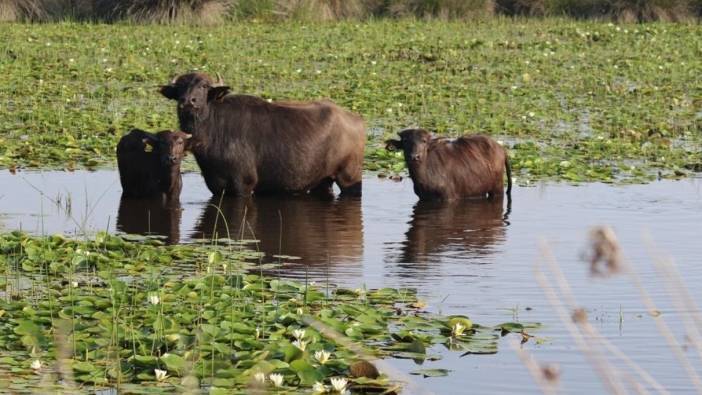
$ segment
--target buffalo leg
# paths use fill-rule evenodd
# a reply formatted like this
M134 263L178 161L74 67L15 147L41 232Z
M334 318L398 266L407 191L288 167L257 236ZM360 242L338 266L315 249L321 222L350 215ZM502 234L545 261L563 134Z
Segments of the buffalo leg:
M346 197L360 197L362 194L362 165L363 157L352 159L348 160L337 175L336 182L341 191L341 196Z
M333 185L333 179L328 177L324 179L316 186L310 190L310 194L313 195L318 196L322 198L334 198Z
M219 195L225 192L227 188L227 181L222 178L217 177L213 176L205 176L204 177L206 185L210 191L214 195Z
M355 183L345 187L340 186L341 191L340 196L345 197L361 197L362 195L362 181L359 181Z

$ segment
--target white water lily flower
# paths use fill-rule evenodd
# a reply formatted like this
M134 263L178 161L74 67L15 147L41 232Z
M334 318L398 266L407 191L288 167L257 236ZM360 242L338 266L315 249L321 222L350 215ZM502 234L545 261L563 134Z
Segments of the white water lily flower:
M461 336L464 332L466 328L466 326L462 325L463 324L456 322L458 323L455 323L452 329L452 332L453 336Z
M150 294L149 293L148 299L149 303L150 303L153 305L157 305L160 303L160 299L158 295L154 293Z
M167 371L165 370L158 369L154 369L156 380L160 382L165 380L168 376L167 375Z
M275 387L281 387L283 383L283 376L280 374L276 374L278 373L274 374L270 374L269 377L269 378Z
M305 351L306 347L308 343L304 341L300 340L296 340L292 342L293 345L298 348L302 351Z
M324 350L319 351L315 352L314 357L323 365L328 361L331 354Z
M293 334L294 338L301 341L305 336L306 332L304 329L297 329L293 331Z
M315 394L323 394L327 393L328 390L326 386L323 384L319 382L315 382L312 389L314 395Z
M259 372L255 374L254 375L254 380L259 383L261 384L265 383L266 379L265 373Z
M338 377L340 378L331 378L331 383L334 390L335 391L339 393L345 393L347 384L347 380L342 377Z
M41 369L43 365L41 361L37 359L38 360L34 360L30 366L34 371L39 370Z

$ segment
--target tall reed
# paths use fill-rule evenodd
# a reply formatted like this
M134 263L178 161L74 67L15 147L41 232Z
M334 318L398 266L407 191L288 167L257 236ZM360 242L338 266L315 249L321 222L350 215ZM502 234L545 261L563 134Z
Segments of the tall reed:
M40 0L0 0L0 22L29 21L40 20L44 18L46 14L44 9Z
M95 0L95 12L99 18L111 21L118 20L127 20L138 23L180 24L189 23L205 25L211 25L221 23L228 17L228 13L231 2L227 0Z

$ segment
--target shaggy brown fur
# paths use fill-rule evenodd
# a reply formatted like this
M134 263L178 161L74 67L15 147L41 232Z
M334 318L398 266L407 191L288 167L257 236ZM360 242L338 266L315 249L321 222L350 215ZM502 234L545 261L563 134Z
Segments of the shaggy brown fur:
M434 199L451 200L473 197L490 197L503 195L504 191L503 177L506 169L508 182L507 195L511 193L511 170L506 152L503 147L489 137L481 135L467 135L454 140L433 138L429 132L423 129L407 129L399 133L401 140L388 140L385 147L390 150L402 149L409 172L414 184L414 191L421 200L430 200Z
M360 196L365 139L365 126L361 117L345 110L328 100L309 102L269 102L258 97L243 95L229 95L229 88L201 73L191 73L179 77L170 84L162 87L160 92L167 98L178 101L178 113L181 129L194 135L192 149L210 191L216 195L223 194L239 196L267 193L305 193L312 191L328 195L332 193L332 185L335 181L344 195Z

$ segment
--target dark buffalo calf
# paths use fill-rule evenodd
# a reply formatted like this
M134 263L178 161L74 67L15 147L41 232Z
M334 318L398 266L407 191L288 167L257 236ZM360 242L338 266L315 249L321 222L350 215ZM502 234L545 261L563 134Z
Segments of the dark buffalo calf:
M483 135L468 135L455 139L435 138L425 129L407 129L399 132L400 140L388 140L385 147L390 150L403 150L405 160L414 184L414 191L421 200L439 199L444 200L453 200L472 197L501 196L504 192L504 183L503 178L506 170L508 184L507 195L511 193L511 170L507 154L504 148L491 138Z
M162 194L170 198L178 198L182 187L182 181L180 171L181 162L186 153L187 145L190 135L179 131L163 131L153 134L137 129L133 129L119 141L116 149L121 183L124 197L153 197Z
M215 195L247 196L251 194L312 192L328 196L332 194L332 186L335 181L344 195L361 196L361 191L365 138L365 127L363 119L328 100L308 102L269 102L259 97L231 94L229 87L223 86L221 79L215 82L204 73L191 73L180 76L161 88L161 94L178 102L177 112L181 130L193 134L192 149L208 188Z

